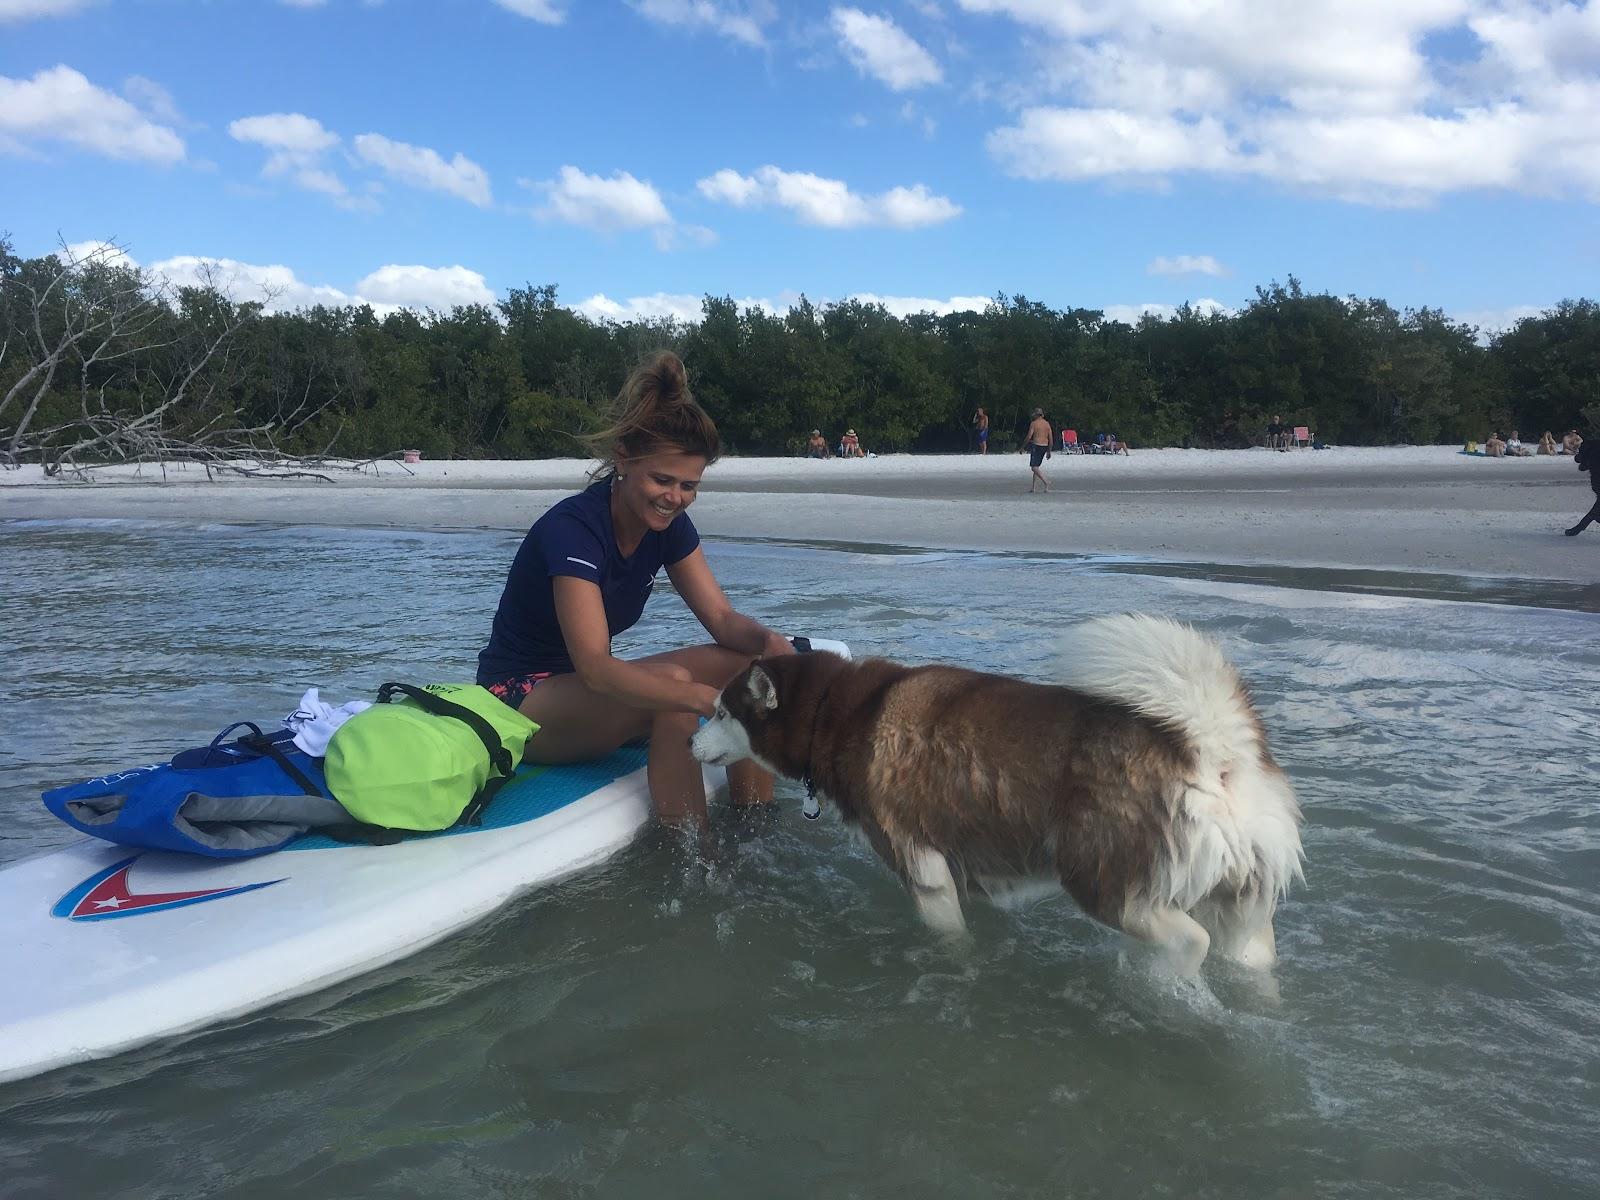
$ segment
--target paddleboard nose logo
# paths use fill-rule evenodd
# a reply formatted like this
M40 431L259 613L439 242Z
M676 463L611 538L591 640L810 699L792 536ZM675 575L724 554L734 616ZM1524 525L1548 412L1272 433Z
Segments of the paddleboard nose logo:
M77 921L92 921L139 915L220 899L260 889L284 880L278 879L238 886L177 892L140 894L133 892L128 880L129 871L139 856L135 855L119 862L88 878L61 897L51 909L51 916Z

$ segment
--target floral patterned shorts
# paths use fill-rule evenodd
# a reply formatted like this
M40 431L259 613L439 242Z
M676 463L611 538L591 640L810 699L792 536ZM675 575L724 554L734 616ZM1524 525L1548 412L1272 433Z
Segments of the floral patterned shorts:
M538 672L510 677L502 681L485 685L488 691L510 707L519 710L523 702L537 684L552 677L557 672Z

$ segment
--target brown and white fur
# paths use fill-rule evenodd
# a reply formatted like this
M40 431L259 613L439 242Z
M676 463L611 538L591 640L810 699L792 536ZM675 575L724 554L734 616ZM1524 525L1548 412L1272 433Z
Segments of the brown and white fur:
M1194 973L1212 946L1237 961L1266 970L1275 960L1273 912L1301 870L1300 813L1289 783L1267 748L1265 730L1242 681L1213 640L1165 618L1126 614L1084 622L1066 638L1062 685L1041 684L947 666L908 667L881 660L854 662L824 652L762 659L733 680L720 695L715 717L692 738L693 753L703 762L722 764L751 757L775 774L811 781L905 881L925 922L944 933L964 931L960 893L976 888L998 899L1045 881L1068 892L1092 918L1165 949L1183 972Z

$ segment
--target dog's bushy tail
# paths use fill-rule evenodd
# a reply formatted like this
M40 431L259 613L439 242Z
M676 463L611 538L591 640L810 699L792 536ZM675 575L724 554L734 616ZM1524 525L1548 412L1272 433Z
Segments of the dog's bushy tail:
M1168 899L1187 909L1220 887L1264 903L1267 911L1301 873L1300 814L1291 787L1269 754L1263 727L1242 679L1214 640L1170 619L1138 613L1092 619L1077 626L1064 638L1063 682L1089 694L1125 705L1181 734L1195 756L1195 771L1183 798L1181 817L1187 827L1175 830L1170 878L1162 882Z

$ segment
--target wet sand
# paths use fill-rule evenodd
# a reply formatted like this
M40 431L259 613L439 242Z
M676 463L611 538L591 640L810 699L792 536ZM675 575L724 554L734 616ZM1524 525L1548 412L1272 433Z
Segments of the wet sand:
M1052 492L1029 495L1027 464L1019 455L894 457L844 463L778 459L728 459L711 467L692 515L707 537L784 539L923 547L1118 555L1169 561L1401 570L1594 584L1600 601L1600 525L1574 539L1561 532L1594 501L1586 481L1567 458L1500 461L1465 458L1442 447L1316 453L1156 451L1110 460L1058 455L1046 464ZM102 518L444 528L524 528L553 501L583 484L583 464L573 459L521 463L426 463L410 472L385 463L378 474L345 474L332 484L305 480L205 479L198 469L170 470L162 483L148 467L137 481L112 474L95 483L32 482L12 472L0 489L0 517L12 519Z

